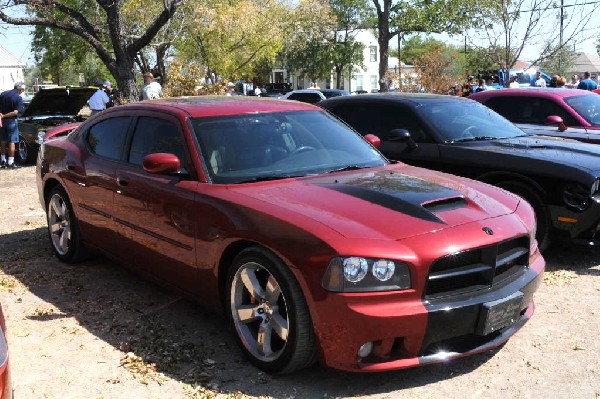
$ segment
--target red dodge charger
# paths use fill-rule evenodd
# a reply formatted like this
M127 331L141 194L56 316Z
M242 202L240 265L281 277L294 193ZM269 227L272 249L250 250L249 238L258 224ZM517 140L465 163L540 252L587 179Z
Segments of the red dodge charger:
M46 210L50 242L58 259L76 263L92 253L103 253L200 301L203 305L225 314L242 351L257 368L276 373L292 372L318 361L332 368L359 371L377 371L404 368L466 356L499 346L527 322L534 310L533 297L545 265L535 240L535 219L531 206L519 197L487 184L386 160L377 150L377 138L367 135L366 139L314 105L291 101L223 96L219 97L176 98L127 104L107 110L89 119L69 135L44 143L36 166L40 200Z

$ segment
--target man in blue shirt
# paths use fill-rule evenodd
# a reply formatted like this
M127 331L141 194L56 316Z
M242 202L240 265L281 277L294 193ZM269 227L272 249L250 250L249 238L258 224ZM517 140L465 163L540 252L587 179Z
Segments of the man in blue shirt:
M591 75L590 72L585 72L584 75L584 79L580 81L578 86L577 87L578 89L589 90L587 91L592 91L598 88L598 86L596 82L591 79Z
M16 168L18 167L14 161L15 146L19 141L19 134L17 117L19 113L23 111L23 103L21 95L25 90L25 84L22 82L16 82L13 90L5 91L0 94L0 118L2 127L0 127L0 168ZM8 155L6 151L8 146Z
M108 96L105 91L105 87L111 83L107 82L97 81L98 90L92 95L88 101L89 106L91 111L91 115L94 115L105 109L110 100Z

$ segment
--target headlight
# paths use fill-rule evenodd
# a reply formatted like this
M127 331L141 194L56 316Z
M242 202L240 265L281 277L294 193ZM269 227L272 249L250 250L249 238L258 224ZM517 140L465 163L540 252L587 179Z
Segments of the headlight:
M402 262L385 259L374 259L359 257L335 257L330 261L322 280L323 288L329 291L338 292L366 292L400 290L411 288L409 266Z
M591 190L591 195L593 196L597 194L600 187L600 179L596 179L596 180L593 184Z

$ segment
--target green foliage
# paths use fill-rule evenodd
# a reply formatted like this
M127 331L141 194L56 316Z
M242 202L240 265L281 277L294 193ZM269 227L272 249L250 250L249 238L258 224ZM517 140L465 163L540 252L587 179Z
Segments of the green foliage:
M80 38L60 29L41 26L35 26L33 34L32 49L38 68L38 74L32 77L42 81L51 81L60 85L66 85L77 86L81 84L89 85L96 79L106 79L111 75L95 53L90 52L87 44ZM83 75L83 81L80 83L80 75Z

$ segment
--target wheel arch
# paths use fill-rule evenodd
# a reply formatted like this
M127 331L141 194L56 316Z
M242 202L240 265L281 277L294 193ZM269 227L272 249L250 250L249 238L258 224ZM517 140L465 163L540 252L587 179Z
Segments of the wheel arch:
M525 184L529 186L539 195L544 199L547 197L548 193L546 189L530 177L514 172L499 171L497 172L490 172L477 176L476 179L489 184L496 185L501 182L512 181Z
M56 179L54 178L50 178L45 181L43 189L44 209L45 210L47 209L48 203L49 193L57 186L61 186L66 191L65 187Z

